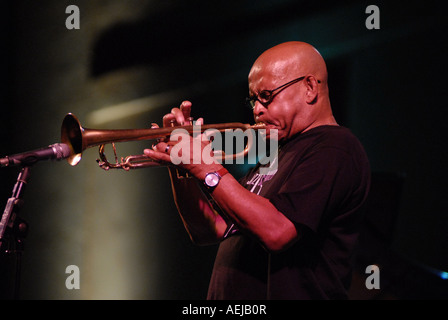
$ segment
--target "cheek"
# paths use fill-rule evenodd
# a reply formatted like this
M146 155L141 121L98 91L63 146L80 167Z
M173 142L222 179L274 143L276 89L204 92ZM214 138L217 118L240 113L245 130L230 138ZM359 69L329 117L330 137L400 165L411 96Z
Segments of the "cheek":
M270 115L275 122L283 128L284 127L289 125L291 121L295 118L295 108L293 108L288 104L284 103L286 104L278 104L273 108L269 110L270 114Z

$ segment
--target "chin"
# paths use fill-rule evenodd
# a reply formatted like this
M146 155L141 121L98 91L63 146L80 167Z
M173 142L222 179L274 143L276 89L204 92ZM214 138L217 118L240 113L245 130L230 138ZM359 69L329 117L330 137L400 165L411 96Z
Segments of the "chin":
M267 127L266 132L262 137L267 140L280 141L284 140L285 137L283 136L282 131L279 130L275 128L268 128Z

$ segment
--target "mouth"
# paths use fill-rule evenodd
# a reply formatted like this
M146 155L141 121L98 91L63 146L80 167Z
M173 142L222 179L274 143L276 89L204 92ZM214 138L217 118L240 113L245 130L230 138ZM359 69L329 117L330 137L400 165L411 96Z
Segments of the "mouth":
M268 121L264 121L259 119L255 119L256 121L254 122L258 125L267 126L265 127L272 126L270 127L274 126L274 124Z
M270 130L277 129L277 126L274 124L267 122L263 122L259 121L261 122L256 122L256 125L262 126L264 128L262 129Z

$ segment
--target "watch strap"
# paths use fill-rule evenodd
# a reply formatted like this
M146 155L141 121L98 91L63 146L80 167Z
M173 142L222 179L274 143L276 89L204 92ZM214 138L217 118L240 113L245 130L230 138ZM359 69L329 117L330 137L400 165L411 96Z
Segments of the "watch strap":
M224 167L219 170L215 172L219 175L220 179L221 178L226 174L230 172Z

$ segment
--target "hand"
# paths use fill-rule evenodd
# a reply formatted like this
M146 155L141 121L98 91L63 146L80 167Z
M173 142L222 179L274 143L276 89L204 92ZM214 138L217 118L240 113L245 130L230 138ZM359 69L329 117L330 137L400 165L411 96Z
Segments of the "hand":
M167 114L163 117L163 127L180 126L189 125L190 123L190 116L192 104L190 101L183 101L180 106L179 108L172 108L171 113ZM203 124L203 120L204 119L200 118L196 121L198 122L198 120L201 125Z
M190 134L181 132L171 136L171 140L162 139L150 149L145 149L144 153L148 156L158 161L168 163L179 166L188 171L199 179L203 179L206 173L212 171L217 170L221 167L213 156L210 140L202 134L198 135L193 138ZM170 113L163 116L163 126L165 127L189 125L191 108L192 104L188 101L184 101L179 108L173 108ZM202 125L204 119L200 118L194 123L197 125ZM157 124L153 123L151 128L159 128Z

